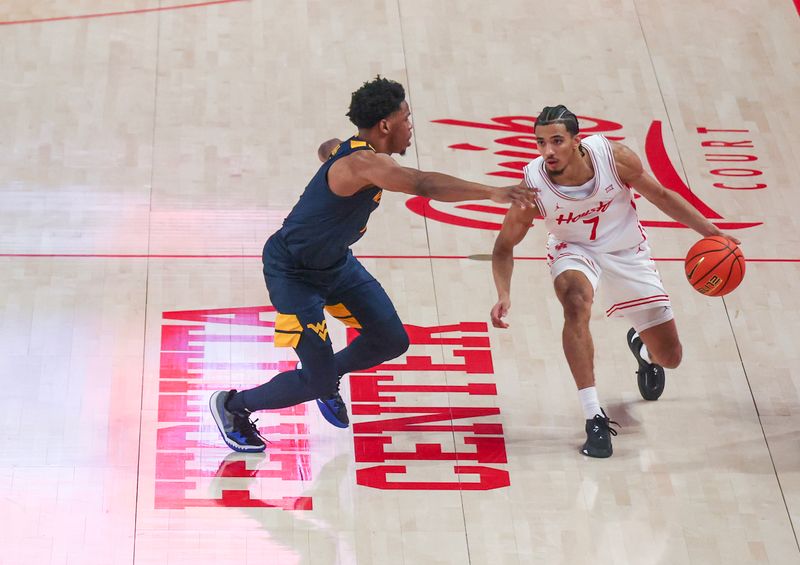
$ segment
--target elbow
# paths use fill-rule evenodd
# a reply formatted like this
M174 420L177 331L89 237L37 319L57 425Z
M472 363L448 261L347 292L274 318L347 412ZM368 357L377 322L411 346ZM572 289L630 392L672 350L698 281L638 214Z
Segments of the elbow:
M420 196L426 198L433 198L432 191L427 187L421 184L414 185L413 191L415 195Z
M435 199L436 195L431 183L427 181L426 175L424 173L420 173L415 179L413 186L413 193L420 197Z

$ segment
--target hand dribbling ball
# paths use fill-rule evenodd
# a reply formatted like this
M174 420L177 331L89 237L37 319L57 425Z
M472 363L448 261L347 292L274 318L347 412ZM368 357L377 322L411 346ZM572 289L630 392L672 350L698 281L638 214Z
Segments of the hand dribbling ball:
M699 292L707 296L723 296L737 288L743 279L745 272L745 259L738 245L732 241L722 236L708 236L695 243L688 251L685 261L685 273L690 284Z

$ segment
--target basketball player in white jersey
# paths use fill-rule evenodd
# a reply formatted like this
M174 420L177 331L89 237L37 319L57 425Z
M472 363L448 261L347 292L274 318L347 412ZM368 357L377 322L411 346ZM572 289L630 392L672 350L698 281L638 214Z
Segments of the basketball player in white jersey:
M521 185L536 190L537 208L512 207L507 213L493 249L492 265L498 300L490 312L493 326L499 328L509 327L503 320L510 310L510 286L513 267L513 249L525 236L535 218L543 218L548 229L547 259L557 297L562 305L565 319L562 336L564 352L577 387L586 422L587 439L580 451L586 456L604 458L612 455L611 435L617 435L598 400L593 366L594 350L589 324L594 294L601 280L608 300L607 316L625 316L633 327L628 333L628 345L639 363L638 378L640 391L645 399L656 400L662 393L665 381L663 368L676 368L681 361L682 351L669 299L651 256L646 235L638 219L632 188L673 219L695 230L703 236L721 235L739 243L736 238L724 234L675 192L665 188L645 171L638 156L625 146L598 135L580 137L577 117L563 105L543 108L534 127L540 156L525 167Z

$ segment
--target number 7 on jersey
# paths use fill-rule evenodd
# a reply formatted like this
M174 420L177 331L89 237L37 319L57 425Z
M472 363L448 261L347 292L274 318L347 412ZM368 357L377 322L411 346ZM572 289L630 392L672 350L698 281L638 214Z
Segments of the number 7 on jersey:
M597 229L599 222L599 216L594 216L596 217L588 219L583 221L583 223L588 224L592 224L592 228L591 233L589 239L591 241L595 240L597 235Z

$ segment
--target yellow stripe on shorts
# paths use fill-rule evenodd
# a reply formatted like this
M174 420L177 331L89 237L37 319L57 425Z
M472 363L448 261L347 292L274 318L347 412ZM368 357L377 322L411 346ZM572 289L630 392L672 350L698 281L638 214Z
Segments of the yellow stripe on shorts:
M275 347L289 347L296 348L299 343L303 330L302 326L299 321L296 315L277 313L275 320L274 339L273 343Z
M331 315L346 325L353 328L358 329L362 328L361 324L343 304L339 303L334 305L326 305L325 308Z

